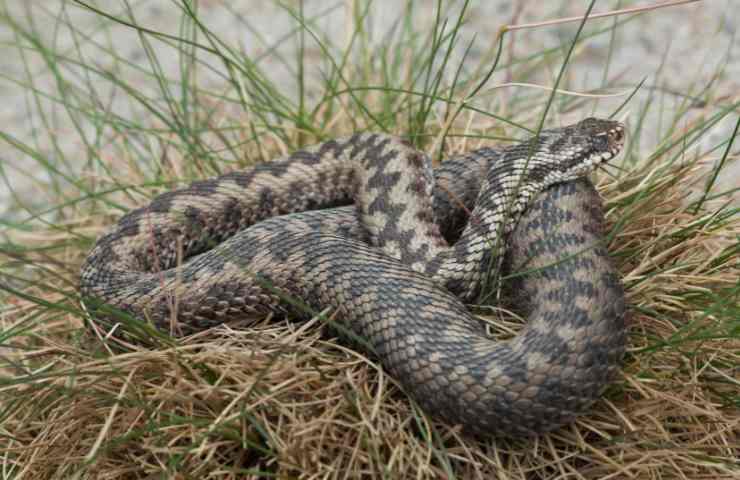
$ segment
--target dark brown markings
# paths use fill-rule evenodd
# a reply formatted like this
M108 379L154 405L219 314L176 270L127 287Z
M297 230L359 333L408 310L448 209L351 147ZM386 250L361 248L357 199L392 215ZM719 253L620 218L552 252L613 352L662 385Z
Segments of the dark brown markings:
M316 165L322 162L322 158L319 154L315 152L311 152L303 150L299 150L290 155L288 160L292 162L299 162L305 165L309 166Z
M360 153L365 153L360 159L363 164L367 165L371 164L378 165L380 171L385 165L388 159L393 156L381 156L380 153L390 141L389 137L378 141L379 136L374 134L365 137L357 135L352 137L353 150L349 153L351 158L358 158Z
M288 172L292 162L288 160L283 160L256 165L248 171L236 171L228 173L215 179L215 186L226 181L232 181L241 187L248 189L256 176L270 175L276 178L280 178Z
M216 192L218 188L224 181L229 179L232 174L228 173L220 177L193 182L190 186L185 189L185 191L197 193L205 196L210 195Z
M380 170L367 180L366 185L368 190L373 189L380 191L391 188L397 184L401 180L402 174L401 172L391 172L389 173ZM382 200L381 195L378 195L374 200Z
M528 167L526 171L527 182L543 183L548 174L552 172L553 166L548 164L536 163L532 163L526 167Z
M259 198L258 202L257 215L262 218L267 218L275 214L277 210L276 205L276 199L273 190L267 187L263 187L259 192Z
M330 140L322 144L317 153L318 158L324 158L330 151L334 158L339 158L343 155L344 151L351 143L351 141L341 142L341 143L334 140Z
M412 182L410 182L407 191L421 197L425 197L428 188L428 184L426 180L423 176L419 176Z
M414 168L420 170L426 167L426 161L425 155L417 151L415 151L407 155L408 160L410 165Z

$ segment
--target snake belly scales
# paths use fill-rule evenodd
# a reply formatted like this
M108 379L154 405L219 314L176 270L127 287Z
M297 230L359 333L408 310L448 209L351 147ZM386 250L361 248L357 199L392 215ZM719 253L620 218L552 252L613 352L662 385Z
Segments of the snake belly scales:
M543 131L537 136L503 149L484 148L446 161L432 172L428 157L397 138L382 134L364 133L311 146L286 157L161 194L148 205L125 214L96 244L81 267L81 294L97 323L110 328L112 321L92 308L104 303L179 336L230 321L274 311L296 312L286 298L295 299L317 312L330 308L343 329L350 332L427 412L474 434L519 436L543 433L572 421L599 397L620 364L625 346L625 300L620 280L604 246L601 200L585 176L621 151L624 127L616 121L589 118L570 126ZM467 311L463 302L475 301L500 268L521 273L512 283L529 321L512 340L497 342L488 337L484 325Z

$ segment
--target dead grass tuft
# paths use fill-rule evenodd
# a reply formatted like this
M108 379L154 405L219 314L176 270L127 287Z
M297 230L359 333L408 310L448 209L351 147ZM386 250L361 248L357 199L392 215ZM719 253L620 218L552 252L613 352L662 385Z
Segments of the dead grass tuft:
M38 254L14 260L56 274L41 284L19 286L26 298L18 297L2 315L3 331L12 332L1 391L3 397L2 456L17 478L148 478L159 474L175 478L350 477L377 478L659 478L730 478L737 474L738 429L738 320L712 313L732 301L737 312L738 247L739 221L711 202L695 213L685 198L685 186L703 172L698 162L677 166L656 161L616 179L602 178L601 186L612 231L610 248L622 271L630 306L630 348L622 376L587 417L555 433L528 440L476 440L460 436L456 430L431 420L417 410L376 364L332 339L317 318L307 323L259 321L245 329L219 328L155 350L134 347L122 352L107 351L94 336L80 333L75 297L68 297L82 251L75 246L53 258ZM27 242L49 242L38 234Z

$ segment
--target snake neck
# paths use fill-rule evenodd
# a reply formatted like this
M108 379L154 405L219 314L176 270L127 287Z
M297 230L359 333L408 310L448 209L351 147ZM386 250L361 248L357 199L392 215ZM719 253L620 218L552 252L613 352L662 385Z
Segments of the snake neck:
M504 239L515 227L518 220L536 194L546 187L538 182L527 181L521 174L500 175L496 169L491 169L481 186L474 210L470 214L467 224L458 240L446 250L440 252L433 262L428 263L425 272L460 298L473 301L481 291L495 287L497 277L504 254Z
M428 158L424 154L412 150L399 152L399 145L395 144L392 149L378 149L374 155L368 155L367 164L357 171L356 184L358 191L357 211L371 244L416 271L424 273L461 298L471 300L482 290L491 286L503 258L503 239L514 229L517 221L535 195L546 186L507 166L503 160L500 168L490 168L482 182L467 223L458 240L452 246L445 240L435 219L431 191L434 185Z
M450 248L444 239L435 220L432 194L434 186L434 179L429 156L401 142L386 140L378 144L376 149L361 159L359 167L355 171L356 209L370 244L418 272L424 272L428 264Z
M500 158L494 167L488 169L476 197L475 206L459 239L452 246L445 240L435 219L432 191L435 185L428 156L401 143L383 139L365 153L356 171L357 211L370 243L377 248L415 270L431 277L461 298L472 299L483 289L487 289L498 270L503 256L503 238L514 229L516 222L532 199L545 185L535 180L514 162L521 162L521 152Z

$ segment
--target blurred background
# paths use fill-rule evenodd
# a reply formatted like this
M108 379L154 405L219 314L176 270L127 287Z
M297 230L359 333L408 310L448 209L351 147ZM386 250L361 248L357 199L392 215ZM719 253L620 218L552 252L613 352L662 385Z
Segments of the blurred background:
M218 35L219 40L253 58L273 86L287 96L298 95L297 73L305 77L306 98L311 99L311 88L323 80L327 70L326 54L320 45L332 45L338 53L351 38L360 18L371 48L380 48L406 23L422 34L434 27L437 14L454 24L465 2L445 2L440 12L436 2L409 2L379 0L372 2L278 2L265 0L180 2L171 0L31 1L5 0L0 3L0 131L4 133L0 143L0 218L23 218L31 211L43 210L50 184L58 189L84 175L84 160L90 147L81 137L95 136L98 126L78 110L96 108L136 122L150 123L153 113L130 97L135 93L152 98L161 96L160 78L182 79L185 66L172 38L187 36L188 23L182 20L194 12L203 26ZM705 119L729 108L736 112L721 119L684 154L704 156L708 166L722 157L722 149L711 149L729 137L736 123L740 73L737 31L740 19L736 1L716 0L684 3L643 13L589 20L585 32L606 31L578 43L560 88L587 93L625 93L559 114L557 106L551 111L549 124L565 123L592 114L610 114L643 81L636 95L620 113L631 126L641 125L633 146L647 158L666 138L666 132L691 128L694 119ZM445 73L451 80L460 64L464 70L494 57L497 33L502 26L544 22L584 14L588 2L556 1L499 1L469 2ZM478 107L506 113L508 103L522 87L492 88L512 81L552 86L579 22L524 28L508 33L504 43L503 59L526 59L535 52L546 51L545 66L534 72L515 66L497 70L472 102ZM231 88L224 80L225 65L215 55L202 55L209 67L198 69L198 82L217 91ZM625 8L675 2L596 1L592 15ZM735 161L717 181L724 189L737 186L740 164ZM304 33L301 45L298 11L313 34ZM298 49L302 51L305 71L297 72ZM105 76L124 78L130 92ZM677 110L685 111L679 126L671 122ZM173 36L159 37L147 34L148 30ZM210 40L201 34L197 41L207 45ZM536 126L537 116L531 117L529 127Z

